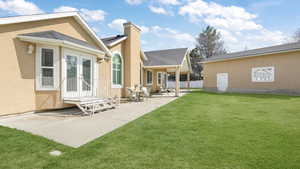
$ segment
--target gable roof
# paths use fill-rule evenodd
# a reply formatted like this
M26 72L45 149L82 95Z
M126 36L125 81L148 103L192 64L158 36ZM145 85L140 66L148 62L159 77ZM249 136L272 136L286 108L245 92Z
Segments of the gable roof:
M122 41L127 39L127 35L115 35L117 36L113 36L104 38L101 39L106 46L111 47L121 42L122 42Z
M144 52L147 58L147 59L144 63L145 68L146 67L165 66L178 66L182 64L185 57L188 51L188 48L176 48L176 49L158 50L154 51L150 51Z
M74 17L74 18L82 27L104 51L108 56L112 56L111 52L96 34L88 25L86 21L83 18L78 12L60 12L60 13L40 14L29 15L23 16L16 16L12 17L0 18L0 26L3 25L28 22L45 20L61 18L68 17Z
M216 56L209 58L204 59L201 63L217 62L235 59L239 59L251 57L268 55L269 54L284 53L282 52L296 51L300 50L300 42L294 42L296 43L291 43L280 45L273 46L262 48L255 49L239 52L230 53Z
M51 31L36 32L32 33L21 34L17 36L19 38L24 41L27 41L37 43L45 43L59 45L67 47L75 48L88 51L94 53L99 54L104 54L104 52L95 46L94 46L90 44L85 41L77 39L67 35L51 30Z
M96 46L90 45L90 44L86 42L72 37L52 30L50 31L37 32L31 33L21 34L18 36L26 36L31 37L44 38L58 40L66 41L77 44L77 45L81 45L90 48L99 50L98 49Z

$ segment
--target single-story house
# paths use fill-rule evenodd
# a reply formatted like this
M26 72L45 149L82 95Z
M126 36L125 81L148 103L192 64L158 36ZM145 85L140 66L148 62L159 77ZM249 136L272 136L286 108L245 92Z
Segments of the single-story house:
M132 87L136 85L153 85L153 89L159 84L163 84L162 80L163 76L162 74L157 78L156 73L152 74L148 73L160 68L160 65L155 61L157 67L144 67L151 66L152 60L152 55L147 56L141 49L140 34L141 29L137 26L130 22L124 24L124 34L105 38L99 38L78 12L66 12L64 13L54 13L0 18L0 43L2 60L0 64L0 73L1 77L0 92L1 93L0 104L1 108L0 115L12 114L25 112L58 109L72 106L68 100L76 98L97 98L124 97L128 96L127 87ZM165 66L165 63L161 64L161 70L182 73L187 73L185 62L188 60L188 50L186 48L185 51L179 54L183 64L179 64L179 61L173 65ZM166 57L166 60L177 60L179 56L175 53L177 55L172 56L177 49L171 49L169 55L156 55L156 57ZM178 96L179 87L177 87L176 93Z
M205 59L202 63L203 67L204 84L203 85L204 89L209 91L230 92L253 93L268 93L281 94L300 95L300 78L299 80L300 69L299 65L300 61L300 42L274 46L226 54Z
M177 82L178 84L180 79L179 75L184 74L188 75L187 76L187 85L189 89L190 83L190 74L192 73L192 69L189 54L188 48L179 48L177 49L171 49L163 50L149 51L145 52L145 54L148 59L144 61L144 77L146 77L144 83L147 86L151 85L150 86L152 87L152 91L155 91L160 90L161 87L166 88L167 86L168 75L173 74L175 74ZM151 78L153 76L153 79L157 79L153 82Z

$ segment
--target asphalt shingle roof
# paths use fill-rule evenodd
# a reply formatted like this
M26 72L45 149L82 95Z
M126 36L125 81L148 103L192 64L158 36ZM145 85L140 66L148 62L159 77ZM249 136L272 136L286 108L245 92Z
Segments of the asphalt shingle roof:
M21 36L28 36L33 37L44 38L58 40L62 40L77 44L83 46L88 47L90 48L99 50L100 49L93 45L92 45L85 41L77 39L67 35L51 30L50 31L36 32L31 33L21 34Z
M112 43L119 40L120 39L124 37L128 37L125 35L115 35L117 36L113 36L104 38L101 39L106 46L107 46Z
M188 49L189 48L178 48L176 49L158 50L154 51L150 51L144 52L147 58L147 59L144 63L145 66L161 66L176 65L180 65L182 62Z
M239 52L230 53L221 55L214 56L210 58L204 59L203 62L214 61L220 61L230 59L240 58L259 55L264 55L268 54L284 52L289 51L296 50L300 50L300 42L295 42L297 43L291 43L280 45L273 46L269 47L261 48L250 50Z

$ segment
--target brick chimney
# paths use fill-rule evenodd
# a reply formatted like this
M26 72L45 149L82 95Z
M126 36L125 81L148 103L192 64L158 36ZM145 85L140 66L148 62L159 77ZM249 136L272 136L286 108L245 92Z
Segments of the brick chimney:
M141 43L140 39L141 33L141 29L137 26L130 22L128 22L123 24L124 28L124 34L127 35L127 39L126 39L123 51L124 51L124 60L125 76L124 83L125 87L132 87L135 85L140 84L141 80L140 81L141 74L140 76L141 70L141 66L140 66L142 61L140 55L141 55L140 50L141 52Z

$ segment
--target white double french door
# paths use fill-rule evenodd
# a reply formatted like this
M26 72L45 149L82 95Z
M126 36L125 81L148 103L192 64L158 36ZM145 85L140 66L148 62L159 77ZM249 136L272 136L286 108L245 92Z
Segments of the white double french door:
M65 62L64 67L64 89L65 87L64 93L64 97L89 97L94 95L94 89L93 72L94 68L93 57L86 54L79 53L73 52L65 52L64 57Z

